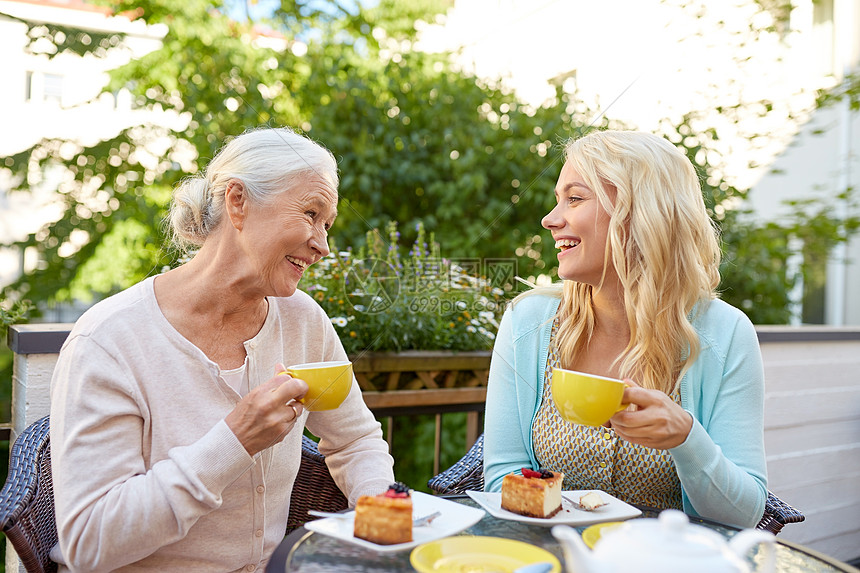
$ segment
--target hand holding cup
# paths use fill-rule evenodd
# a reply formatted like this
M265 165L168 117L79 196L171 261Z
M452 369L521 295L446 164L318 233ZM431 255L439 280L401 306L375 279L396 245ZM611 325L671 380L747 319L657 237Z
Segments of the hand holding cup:
M284 366L278 364L275 370L280 373L251 391L243 398L225 418L225 422L248 452L252 456L280 441L293 427L297 419L302 415L303 407L299 401L303 398L308 390L308 386L303 380L291 377L282 373Z
M624 379L627 386L624 392L624 400L635 405L635 410L618 413L611 418L610 424L619 437L629 442L656 449L670 449L684 443L692 429L693 421L692 415L675 402L663 391L643 388L630 379Z

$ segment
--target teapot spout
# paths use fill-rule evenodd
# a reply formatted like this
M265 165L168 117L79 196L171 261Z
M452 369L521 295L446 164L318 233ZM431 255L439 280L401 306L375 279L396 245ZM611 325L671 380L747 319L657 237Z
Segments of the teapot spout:
M772 533L760 530L750 529L746 529L736 534L729 542L729 547L731 551L739 557L744 558L753 547L761 543L766 544L766 557L761 568L760 573L774 573L776 569L774 545L775 543L775 537Z
M552 527L551 532L554 537L558 540L562 548L566 564L566 571L569 573L600 573L598 564L588 548L582 540L576 530L566 525L557 525Z

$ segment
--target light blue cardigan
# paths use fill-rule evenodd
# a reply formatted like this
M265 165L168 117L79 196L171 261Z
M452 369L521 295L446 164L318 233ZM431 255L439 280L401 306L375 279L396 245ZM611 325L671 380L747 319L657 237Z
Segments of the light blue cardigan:
M701 349L698 357L681 381L681 406L694 416L692 430L684 443L670 450L682 485L684 510L688 513L743 527L755 526L763 515L766 499L766 465L763 438L764 375L760 350L753 325L742 312L720 300L713 300L693 318L693 325L699 334ZM500 491L503 476L524 467L538 468L532 441L532 424L541 400L552 323L560 301L557 297L536 294L523 298L507 310L500 325L492 356L486 407L484 465L486 491Z

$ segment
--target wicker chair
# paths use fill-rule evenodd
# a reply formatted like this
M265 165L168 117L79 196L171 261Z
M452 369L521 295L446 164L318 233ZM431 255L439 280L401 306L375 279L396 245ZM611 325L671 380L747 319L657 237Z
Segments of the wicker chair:
M483 490L484 483L483 468L483 447L484 438L483 433L462 459L448 469L435 476L428 481L429 488L438 494L460 494L468 490ZM786 524L803 522L805 517L801 512L781 500L769 490L764 514L756 528L778 534Z
M49 427L49 419L47 415L25 429L12 446L7 480L0 494L0 523L2 530L10 541L27 572L49 573L57 571L57 564L50 559L49 552L57 542L57 535L52 484Z
M322 511L335 512L348 508L348 502L332 478L325 463L325 457L319 453L316 442L303 435L301 464L293 488L287 525L287 533L299 528L310 519L307 512L311 509Z
M25 429L12 446L7 480L0 494L0 524L28 573L51 573L57 571L57 564L50 559L49 552L58 541L54 507L51 467L49 427L49 417L46 416ZM347 508L347 501L334 482L315 443L303 435L300 467L292 493L286 533L302 526L309 518L307 510L339 511Z

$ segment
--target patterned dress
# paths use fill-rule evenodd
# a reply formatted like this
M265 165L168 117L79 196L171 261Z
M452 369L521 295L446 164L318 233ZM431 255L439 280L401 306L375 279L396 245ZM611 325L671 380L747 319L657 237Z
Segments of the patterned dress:
M670 452L633 444L619 438L612 428L586 426L568 422L558 414L551 396L551 383L552 369L560 366L555 342L558 326L557 318L552 328L552 338L547 360L542 401L535 418L532 431L536 458L542 467L565 473L563 490L599 489L627 502L663 509L668 508L682 509L681 485ZM680 404L680 392L677 387L670 397Z

